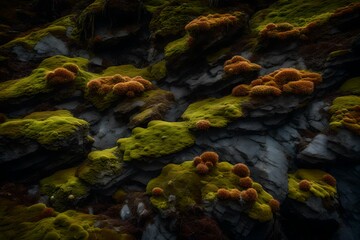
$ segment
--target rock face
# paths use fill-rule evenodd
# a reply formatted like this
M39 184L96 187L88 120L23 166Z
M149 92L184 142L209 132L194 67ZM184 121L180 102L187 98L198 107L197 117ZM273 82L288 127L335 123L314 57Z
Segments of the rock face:
M69 235L78 239L94 239L100 236L111 239L249 239L358 239L360 212L357 208L360 191L358 186L360 171L360 70L360 31L355 23L360 21L360 4L355 1L254 1L248 4L238 1L161 1L104 0L88 1L38 1L25 7L22 0L0 2L1 26L0 42L0 124L0 206L0 239L60 239ZM76 212L54 213L71 209L89 212L82 223L69 218L82 218ZM24 220L14 218L11 208L24 213ZM21 180L26 186L15 190L11 182ZM15 205L31 205L36 201L48 204L19 208ZM29 21L39 14L40 20ZM32 222L27 228L22 222Z
M89 127L88 123L72 116L70 112L62 110L61 111L45 112L36 112L19 119L10 120L5 123L1 124L0 136L1 164L5 168L4 174L9 177L12 175L19 178L22 174L31 174L31 170L42 174L48 171L53 171L60 167L83 158L90 149L92 142L88 135L89 133Z

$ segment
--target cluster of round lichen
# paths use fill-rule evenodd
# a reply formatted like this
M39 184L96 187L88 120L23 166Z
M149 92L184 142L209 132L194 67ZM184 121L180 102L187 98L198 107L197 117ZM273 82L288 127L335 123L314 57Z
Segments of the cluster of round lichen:
M217 13L215 14L210 14L206 16L201 16L195 19L190 22L185 26L185 30L193 37L199 36L199 35L204 33L205 32L222 30L223 29L227 29L232 26L236 26L240 19L236 16L240 14L239 12L235 12L234 14L228 14L230 13L222 14Z
M246 164L240 163L238 163L234 165L232 169L232 172L237 175L241 178L249 177L250 175L250 171Z
M300 190L307 192L310 191L312 185L311 181L310 181L306 179L302 179L298 184ZM331 186L334 187L336 186L336 180L332 175L328 174L324 174L321 179L322 181Z
M201 175L207 174L210 170L212 168L216 166L219 160L219 157L217 153L215 152L209 151L205 151L207 152L203 152L200 156L196 156L193 160L193 163L196 168L196 172Z
M88 88L91 93L95 93L101 95L105 95L111 92L117 95L123 96L124 95L129 97L133 97L145 91L154 88L151 82L139 76L132 78L118 74L115 75L97 78L92 80L87 83Z
M360 106L356 104L356 106L349 107L337 110L333 114L330 121L331 121L330 125L333 129L339 126L343 126L350 130L351 131L359 135L360 135Z
M261 66L257 64L252 63L248 60L240 56L235 56L228 60L224 63L224 71L226 74L233 75L249 72L258 71L261 69Z
M51 85L52 86L62 86L66 85L71 84L75 81L76 76L79 72L79 68L76 64L72 63L66 63L61 67L57 68L47 74L46 77L47 84Z
M299 38L301 33L302 28L295 27L292 25L288 23L280 23L276 24L272 23L270 23L260 32L259 36L261 41L272 40L278 40L282 41Z
M232 93L233 96L245 96L249 95L253 97L272 96L280 96L283 92L301 95L307 95L312 94L314 90L314 86L322 81L322 78L320 74L292 68L282 68L264 76L262 76L252 81L249 85L245 84L241 84L233 88Z

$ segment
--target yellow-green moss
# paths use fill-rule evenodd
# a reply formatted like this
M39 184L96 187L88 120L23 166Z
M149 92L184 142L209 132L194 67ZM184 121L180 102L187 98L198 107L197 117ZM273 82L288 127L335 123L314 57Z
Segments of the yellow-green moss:
M181 164L169 164L163 168L162 173L156 178L151 180L148 184L146 189L147 193L151 194L153 188L158 187L162 188L165 193L161 196L153 196L150 198L151 202L156 208L164 210L174 205L179 211L185 211L196 204L201 204L205 201L211 201L215 200L217 191L219 188L244 190L239 185L239 177L232 172L233 165L227 162L221 162L211 169L210 172L204 175L200 175L197 173L192 161L187 161ZM258 191L258 198L256 202L245 211L252 218L263 222L272 219L272 212L268 204L267 204L273 197L265 191L263 190ZM177 199L173 203L169 202L168 199L170 195L174 195Z
M357 95L360 95L360 77L355 77L357 78L352 78L348 80L340 87L339 91L342 93Z
M49 196L52 205L56 209L60 211L72 206L73 203L85 197L89 194L89 189L76 175L77 168L75 167L56 172L56 173L48 177L41 180L40 183L41 192Z
M250 99L247 97L235 97L230 95L220 98L211 98L199 101L191 104L182 115L182 119L189 121L193 128L197 121L202 120L208 120L212 127L224 127L231 121L235 119L239 118L243 116L242 106L241 105Z
M323 171L315 169L300 169L292 174L288 174L288 190L289 188L288 197L301 202L305 202L310 196L318 197L323 199L326 198L334 198L337 192L335 187L331 186L322 180L323 176L328 173ZM302 180L308 180L311 186L309 191L303 191L299 189L299 182Z
M117 148L110 148L112 149L107 149L99 151L94 151L89 154L87 159L79 168L77 173L79 178L91 185L101 185L101 182L108 178L112 179L112 177L117 175L121 172L122 168L122 164L121 159L118 155Z
M26 48L31 49L38 43L41 39L49 34L56 36L65 38L69 38L68 37L66 33L68 28L70 27L75 28L75 23L73 19L75 18L75 15L69 15L56 20L48 26L39 30L32 31L31 33L23 37L20 37L13 40L0 47L0 49L5 49L10 48L16 45L21 45ZM74 37L69 37L72 38Z
M36 141L44 147L50 150L58 150L60 144L78 134L79 130L85 130L89 128L89 125L86 121L73 117L70 112L63 110L59 110L57 111L39 112L33 113L21 119L9 119L0 125L0 136L15 139L31 139Z
M75 239L81 240L92 239L133 239L130 235L117 233L117 232L111 229L101 229L94 226L95 223L99 217L70 210L62 213L54 212L50 215L44 215L44 211L46 207L44 204L38 204L27 207L22 205L15 206L16 203L8 201L9 200L0 199L2 208L0 210L0 239L15 239L38 240L42 239L47 240L53 240L62 239L66 240Z
M164 51L165 51L165 58L174 58L179 56L183 54L188 51L190 47L189 46L188 42L189 36L187 33L185 36L167 44Z
M346 6L351 3L358 1L356 0L340 0L336 1L330 0L317 1L311 0L278 0L269 7L259 11L253 16L250 22L252 29L261 30L269 23L278 23L287 22L297 27L301 27L313 21L318 20L325 20L338 8Z
M195 144L195 139L189 130L186 122L167 122L155 120L149 123L147 128L142 128L138 127L133 129L131 137L118 139L119 150L124 153L123 157L124 161L137 160L146 160L149 158L156 158L180 151Z

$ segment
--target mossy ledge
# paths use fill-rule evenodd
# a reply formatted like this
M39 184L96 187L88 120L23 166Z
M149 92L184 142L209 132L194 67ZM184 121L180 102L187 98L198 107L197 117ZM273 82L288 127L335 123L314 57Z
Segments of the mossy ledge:
M164 167L160 175L149 182L146 189L148 194L152 195L150 199L152 204L162 212L174 207L178 212L183 212L197 205L207 205L217 201L225 204L231 202L242 206L243 212L253 219L263 222L271 220L273 216L272 209L268 203L274 198L263 189L261 185L252 181L249 177L249 184L245 185L241 185L241 178L235 170L235 166L227 162L217 162L210 156L205 158L205 153L199 157L195 157L193 161L187 161L180 164L169 164ZM204 172L203 168L208 169Z
M154 120L149 123L147 128L138 127L133 129L131 137L119 139L117 143L120 150L123 154L123 161L140 160L148 160L178 152L188 147L192 146L195 142L195 137L191 133L188 127L188 122L169 122Z

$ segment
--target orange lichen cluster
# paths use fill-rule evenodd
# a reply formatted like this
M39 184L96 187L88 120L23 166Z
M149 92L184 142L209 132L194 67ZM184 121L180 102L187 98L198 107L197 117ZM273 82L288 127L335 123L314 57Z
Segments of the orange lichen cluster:
M250 188L246 190L241 192L241 199L245 201L246 202L252 203L256 201L258 199L258 195L257 191L253 188Z
M240 56L235 56L228 60L224 63L224 72L227 74L231 75L235 75L243 73L258 71L261 69L261 66L257 64L253 63L252 63L248 60Z
M305 180L301 180L299 183L299 189L303 191L310 191L311 185L310 181L303 179Z
M57 68L53 71L49 72L46 76L46 78L47 84L48 84L52 86L62 86L70 84L74 82L76 77L76 74L73 72L63 67L58 67L60 68Z
M360 12L360 3L352 3L347 6L337 9L330 17L331 20L337 19L346 16L358 13Z
M217 194L217 198L222 200L226 200L231 198L231 194L229 190L223 188L219 188L221 189L218 189Z
M254 97L261 96L280 96L283 92L302 95L308 95L313 93L315 85L319 84L323 80L320 74L292 68L282 68L264 76L262 76L252 81L249 85L241 84L233 88L232 93L233 96L244 96L249 95Z
M272 23L270 23L261 31L260 32L260 39L261 41L270 40L278 40L282 41L294 39L300 38L299 37L301 33L301 28L295 27L292 25L288 23L280 23L276 24Z
M154 187L152 190L152 195L154 196L158 196L156 197L162 196L164 191L163 190L162 188L158 187Z
M196 172L202 175L208 173L211 168L216 166L219 160L219 157L217 153L209 151L205 151L207 152L203 152L200 156L196 156L193 160L193 163L196 168Z
M333 176L329 174L325 174L322 178L323 181L329 185L333 187L337 186L336 185L336 180Z
M208 130L211 126L211 125L210 121L206 120L198 120L195 125L196 129L201 130Z
M131 78L127 76L123 76L119 74L112 76L102 77L89 81L87 85L88 88L91 93L96 93L100 95L105 95L111 92L115 93L114 94L122 96L125 95L129 97L133 97L147 90L152 89L152 83L149 81L144 79L140 76L138 76Z
M206 16L201 16L195 19L190 22L185 26L185 30L189 33L189 35L196 38L198 36L202 34L207 32L211 32L227 30L230 28L236 28L240 27L238 26L240 21L239 16L242 14L239 12L235 12L232 14L227 13L225 14L210 14Z

